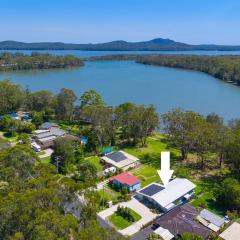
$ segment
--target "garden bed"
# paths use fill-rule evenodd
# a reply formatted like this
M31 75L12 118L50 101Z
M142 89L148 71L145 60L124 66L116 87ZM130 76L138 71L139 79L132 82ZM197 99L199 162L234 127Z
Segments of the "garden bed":
M121 230L126 228L136 222L140 220L141 218L141 216L137 213L131 209L130 208L126 208L130 211L130 213L134 219L134 221L129 221L124 218L116 213L116 212L110 216L109 216L108 220L116 229Z

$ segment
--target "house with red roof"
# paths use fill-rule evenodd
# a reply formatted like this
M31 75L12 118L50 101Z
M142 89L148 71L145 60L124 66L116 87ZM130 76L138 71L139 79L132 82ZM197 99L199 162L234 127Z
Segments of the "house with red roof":
M112 177L109 180L109 184L116 187L120 189L127 188L129 192L133 192L139 190L141 188L141 184L139 179L132 175L126 172L124 172L120 174Z

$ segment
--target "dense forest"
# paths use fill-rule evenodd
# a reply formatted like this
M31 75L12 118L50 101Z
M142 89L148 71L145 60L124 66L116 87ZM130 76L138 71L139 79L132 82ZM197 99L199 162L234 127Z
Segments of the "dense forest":
M94 57L90 60L134 60L138 63L151 65L171 67L178 68L193 70L199 71L207 73L212 76L220 79L224 81L229 82L240 85L240 56L208 56L186 55L140 55L142 56L136 55L110 55L112 56Z
M209 44L205 44L195 45L184 43L173 41L175 40L161 38L158 38L147 41L129 42L123 40L119 40L108 42L91 44L93 43L81 44L73 43L51 42L47 42L29 43L13 41L4 41L0 42L0 49L5 50L77 50L100 51L188 51L195 50L230 51L239 50L240 46L221 45Z
M19 70L49 69L56 68L65 68L79 66L83 66L83 61L80 59L76 57L71 55L59 56L55 56L48 54L33 53L30 55L25 55L20 53L16 53L14 54L7 52L5 52L0 54L0 71Z

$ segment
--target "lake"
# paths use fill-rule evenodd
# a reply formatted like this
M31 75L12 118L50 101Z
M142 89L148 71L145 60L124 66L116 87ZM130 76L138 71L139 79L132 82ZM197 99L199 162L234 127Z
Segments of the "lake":
M131 101L140 104L154 104L160 114L179 107L183 109L196 111L205 115L212 112L216 112L227 120L234 118L240 118L240 110L239 106L240 100L240 87L235 86L224 82L203 73L198 72L164 67L150 66L135 63L134 61L98 61L96 62L86 62L85 66L81 68L64 69L54 70L27 71L11 72L4 72L0 73L0 79L10 79L14 82L28 87L33 91L43 90L49 90L56 93L63 87L69 88L74 90L78 97L85 91L89 89L94 89L102 95L106 103L110 105L116 105L124 102ZM67 51L57 51L63 54ZM107 53L101 51L102 55ZM94 52L88 53L90 55Z

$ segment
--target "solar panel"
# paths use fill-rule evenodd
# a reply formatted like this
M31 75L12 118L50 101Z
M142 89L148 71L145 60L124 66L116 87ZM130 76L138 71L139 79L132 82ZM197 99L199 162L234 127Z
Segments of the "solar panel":
M119 152L113 152L115 153L111 153L107 155L107 157L116 162L120 162L127 159L125 155L123 153Z
M139 192L144 194L146 195L151 196L152 196L160 191L164 189L164 187L154 184L152 184L150 185Z

